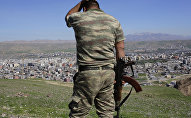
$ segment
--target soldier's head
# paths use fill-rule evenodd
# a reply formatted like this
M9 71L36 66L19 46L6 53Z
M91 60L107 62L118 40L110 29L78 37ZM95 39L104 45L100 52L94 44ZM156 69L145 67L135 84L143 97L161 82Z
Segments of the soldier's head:
M96 0L84 0L83 7L83 11L86 11L90 9L100 9L99 4Z

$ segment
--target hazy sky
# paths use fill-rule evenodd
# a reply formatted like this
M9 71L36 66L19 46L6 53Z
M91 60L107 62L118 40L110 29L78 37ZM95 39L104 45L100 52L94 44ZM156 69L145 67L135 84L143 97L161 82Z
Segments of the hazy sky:
M72 28L67 28L65 24L64 18L67 12L81 0L0 0L0 41L11 40L29 40L48 39L52 40L61 39L69 40L74 39L74 34ZM119 20L124 30L125 35L135 33L147 32L160 33L165 33L181 35L191 35L191 0L97 0L100 4L101 9L105 12L113 16Z

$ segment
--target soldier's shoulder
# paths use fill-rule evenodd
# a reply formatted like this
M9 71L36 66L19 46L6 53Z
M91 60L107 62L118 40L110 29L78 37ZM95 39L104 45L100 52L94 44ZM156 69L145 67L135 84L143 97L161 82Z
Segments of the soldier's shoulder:
M85 14L82 12L74 12L76 13L71 13L73 14L69 15L69 17L75 18L78 17L76 18L83 16Z
M112 20L116 22L119 22L115 17L109 14L105 13L104 14L106 18L107 16L107 18Z

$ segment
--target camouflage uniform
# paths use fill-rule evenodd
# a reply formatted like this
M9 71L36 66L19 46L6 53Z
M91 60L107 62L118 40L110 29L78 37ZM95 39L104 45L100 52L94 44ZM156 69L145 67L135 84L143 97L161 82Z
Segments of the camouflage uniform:
M72 100L69 105L69 107L71 110L70 117L77 117L81 118L85 117L88 113L93 103L95 104L99 117L109 117L107 118L113 117L114 109L113 85L115 74L113 69L104 69L102 70L101 66L106 66L112 68L114 67L115 60L114 49L115 43L121 41L125 39L123 33L120 23L113 17L105 13L101 10L97 9L91 9L86 12L79 12L71 14L67 18L67 23L68 27L73 27L77 43L76 48L77 46L77 61L79 66L88 67L101 67L97 70L86 70L80 71L75 75L74 80L74 84Z

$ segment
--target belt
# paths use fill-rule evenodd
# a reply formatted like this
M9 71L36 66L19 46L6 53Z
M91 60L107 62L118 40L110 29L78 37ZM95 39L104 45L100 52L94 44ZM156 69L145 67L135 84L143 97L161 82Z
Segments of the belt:
M92 67L84 66L83 66L79 66L79 71L92 70L113 70L113 68L108 66Z

